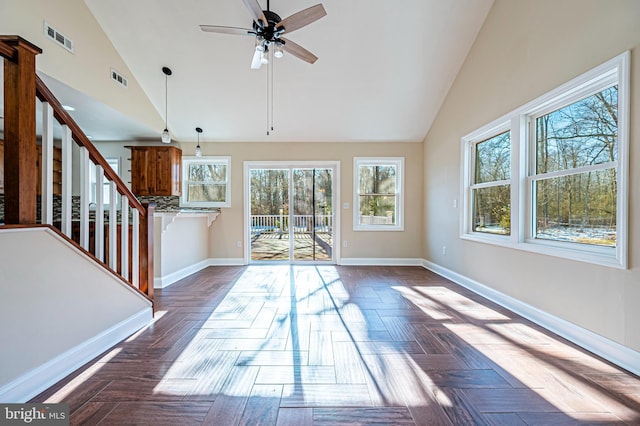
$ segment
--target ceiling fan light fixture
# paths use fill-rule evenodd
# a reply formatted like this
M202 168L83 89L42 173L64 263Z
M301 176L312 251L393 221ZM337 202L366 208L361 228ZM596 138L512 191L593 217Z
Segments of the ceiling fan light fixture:
M201 148L199 143L200 133L202 133L202 128L198 127L195 128L195 129L198 134L198 141L197 146L195 149L195 156L198 157L202 157L202 153Z
M263 65L267 65L269 62L267 55L266 57L266 52L262 52L261 59L261 64Z
M284 55L283 45L281 43L277 43L275 44L274 53L274 57L279 59L283 57Z
M263 37L261 36L256 36L255 43L255 47L256 51L263 52L265 51L265 41Z

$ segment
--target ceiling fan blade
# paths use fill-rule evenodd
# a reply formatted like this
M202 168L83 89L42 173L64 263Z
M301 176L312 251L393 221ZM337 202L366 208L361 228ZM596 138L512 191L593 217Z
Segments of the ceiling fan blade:
M244 4L249 10L254 21L261 27L267 26L267 20L264 14L262 9L257 0L243 0Z
M256 70L261 68L262 62L262 52L255 50L253 56L251 64L251 69Z
M223 26L204 25L200 25L201 30L205 32L221 33L225 34L240 35L252 35L254 30L244 28Z
M292 41L281 37L279 38L285 42L283 49L287 52L298 58L311 64L315 63L318 58L312 53L306 49Z
M322 4L317 4L294 14L284 19L277 24L275 28L278 29L285 27L286 33L290 33L311 23L323 17L327 14Z

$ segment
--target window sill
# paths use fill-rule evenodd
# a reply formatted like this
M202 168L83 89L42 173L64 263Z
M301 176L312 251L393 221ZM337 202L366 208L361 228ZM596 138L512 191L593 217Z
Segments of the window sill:
M378 225L380 226L361 226L355 227L354 226L353 231L372 231L377 232L381 231L385 232L400 232L404 231L404 227L400 226L390 226L386 227L382 225Z
M520 242L514 242L511 236L485 235L475 233L471 234L461 234L460 239L476 242L488 244L539 254L565 259L620 269L627 269L626 256L621 255L619 248L600 247L596 246L591 247L587 250L581 249L581 245L578 244L535 240Z

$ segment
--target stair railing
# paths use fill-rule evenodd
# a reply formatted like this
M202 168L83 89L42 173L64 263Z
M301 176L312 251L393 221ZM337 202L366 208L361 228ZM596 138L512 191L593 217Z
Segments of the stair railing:
M35 58L42 50L18 36L0 36L0 54L4 59L4 112L5 118L4 155L5 225L46 225L56 229L71 240L102 265L151 299L153 298L153 205L141 204L111 167L62 105L35 72ZM42 104L41 172L39 222L37 196L38 189L37 174L36 107L34 101L36 97ZM61 176L55 179L60 189L54 192L54 150L60 149ZM54 148L54 120L61 125L60 148ZM74 165L72 152L74 141L79 151L79 161ZM77 188L73 186L73 171L78 171ZM108 184L108 201L103 190Z

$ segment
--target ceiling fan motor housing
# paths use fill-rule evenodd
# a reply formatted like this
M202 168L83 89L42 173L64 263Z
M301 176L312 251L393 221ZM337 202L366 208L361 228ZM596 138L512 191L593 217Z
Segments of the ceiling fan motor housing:
M276 25L282 20L280 16L274 12L268 10L264 10L263 12L267 22L265 26L261 28L254 20L253 24L253 28L258 36L263 37L266 42L271 43L278 41L278 42L284 44L279 40L279 36L284 32L285 32L285 28L283 27L276 29Z
M289 34L318 20L327 14L322 4L317 4L295 13L283 19L277 14L271 11L267 0L267 7L264 11L257 0L242 0L253 18L251 29L234 27L209 25L200 25L201 31L245 36L249 35L255 37L255 49L252 62L252 69L258 69L260 62L267 63L265 53L269 51L271 45L275 45L274 57L281 58L284 51L310 64L314 63L318 58L308 50L283 36L284 33Z

